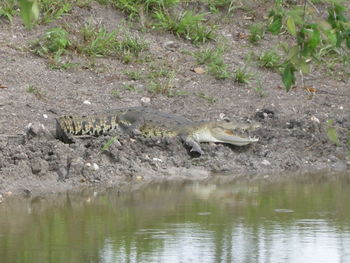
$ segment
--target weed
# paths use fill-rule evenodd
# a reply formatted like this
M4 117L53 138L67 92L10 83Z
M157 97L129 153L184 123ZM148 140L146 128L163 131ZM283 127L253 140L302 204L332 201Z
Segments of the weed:
M123 83L122 88L129 91L136 92L137 90L135 86L131 84L124 84Z
M113 144L117 139L117 136L113 136L115 137L110 138L101 148L100 152L103 152L108 150Z
M265 96L265 94L263 90L261 81L259 80L256 81L256 86L252 87L251 87L261 98Z
M144 12L148 14L153 13L158 10L164 10L179 3L179 0L117 0L119 1L114 0L113 2L116 7L120 9L124 12L128 14L131 19L136 17L140 15L140 12ZM101 1L107 1L105 0L98 0Z
M0 18L3 17L7 19L8 21L12 23L13 16L14 17L17 13L17 8L18 8L16 4L17 1L13 0L8 0L1 3L0 4Z
M270 50L263 53L258 59L258 64L262 67L271 68L278 68L280 65L280 57L274 50Z
M234 81L238 83L245 84L249 84L250 80L252 76L251 74L247 72L245 68L238 68L234 73Z
M116 99L120 99L121 97L118 90L115 89L111 91L112 96L116 98Z
M229 13L232 13L235 8L234 6L235 0L206 0L205 3L206 1L211 12L216 13L220 12L218 11L221 10L226 10L228 14Z
M140 80L143 78L143 77L141 73L137 71L132 71L126 70L122 72L130 79L128 80L135 80L133 81Z
M160 69L156 70L152 70L148 75L148 77L152 79L156 78L167 77L171 77L172 73L173 74L170 70L164 69Z
M175 74L173 73L171 73L171 75L165 78L163 78L152 80L151 81L148 86L148 91L152 94L161 94L170 97L177 95L177 92L176 92L174 83L175 79Z
M251 25L250 24L249 33L249 41L254 44L257 44L263 37L265 32L264 27L265 26L261 23L255 23Z
M215 49L208 49L200 51L194 53L194 57L196 58L197 62L197 64L202 65L200 64L205 64L207 65L209 74L210 74L217 79L225 79L231 77L231 72L229 72L227 64L224 63L223 55L224 49L222 48L219 48Z
M69 35L67 31L62 28L57 27L49 29L36 43L35 41L34 45L33 45L35 53L41 56L46 57L50 56L50 54L53 54L55 58L59 58L62 54L64 54L66 50L70 45Z
M39 88L32 86L34 85L29 85L27 89L26 90L27 92L32 94L38 99L42 100L44 99L44 95L42 93Z
M70 12L72 10L72 6L69 0L41 0L40 3L40 7L41 19L43 23L49 23L61 17L65 14Z
M136 38L126 35L122 40L118 40L116 31L109 32L103 27L99 27L97 28L90 25L86 25L80 30L84 38L85 42L77 48L81 51L81 52L94 57L116 57L120 58L125 63L131 62L134 58L139 56L141 52L147 49L147 45L143 42Z
M206 100L207 101L211 104L214 104L216 102L216 98L212 97L208 95L203 92L199 92L201 93L198 93L198 97L199 97Z
M175 18L171 15L162 11L155 11L154 17L157 21L154 25L156 28L169 31L178 36L189 40L193 43L203 43L214 38L213 28L209 28L203 24L204 20L205 13L194 14L194 13L190 11L186 11Z

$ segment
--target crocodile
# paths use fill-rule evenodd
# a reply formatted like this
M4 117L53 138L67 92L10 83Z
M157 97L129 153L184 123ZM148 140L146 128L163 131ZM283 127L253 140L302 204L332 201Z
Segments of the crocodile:
M206 142L225 143L240 146L246 145L258 141L258 138L249 136L249 131L261 126L256 123L248 123L229 121L192 121L184 117L168 113L161 112L147 107L131 107L133 108L118 109L105 112L101 114L82 116L67 115L56 118L56 137L66 143L72 142L71 136L97 136L105 134L112 130L120 130L134 134L140 134L146 137L162 137L166 138L179 136L185 144L191 147L191 151L203 154L203 151L200 146L200 142Z

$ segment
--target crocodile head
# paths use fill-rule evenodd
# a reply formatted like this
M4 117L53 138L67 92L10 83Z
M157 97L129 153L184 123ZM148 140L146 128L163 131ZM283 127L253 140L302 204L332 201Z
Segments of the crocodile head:
M234 145L241 146L249 144L258 141L259 139L255 137L250 137L249 131L254 130L260 127L260 124L254 123L243 123L233 122L222 121L218 122L207 122L203 123L199 129L193 132L193 137L196 141L201 142L213 142L226 143Z

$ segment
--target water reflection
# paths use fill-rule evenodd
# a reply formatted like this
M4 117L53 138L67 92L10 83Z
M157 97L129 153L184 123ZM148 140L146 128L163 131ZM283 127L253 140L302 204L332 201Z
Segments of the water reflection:
M350 262L350 175L309 175L276 178L255 178L230 180L220 177L213 183L175 182L150 185L132 193L120 193L114 190L96 193L92 191L86 191L80 194L68 194L53 198L37 198L21 200L14 200L0 204L0 262L130 262L334 262Z

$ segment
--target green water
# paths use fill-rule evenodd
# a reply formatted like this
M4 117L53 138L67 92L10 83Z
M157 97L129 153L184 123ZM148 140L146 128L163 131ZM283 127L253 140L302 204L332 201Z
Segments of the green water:
M227 262L345 262L350 262L350 175L309 175L278 178L255 178L239 179L228 182L227 177L217 178L216 182L197 183L191 182L172 182L157 184L151 184L131 193L111 189L107 191L99 191L87 190L78 194L66 194L59 196L11 200L0 204L0 263L83 262Z

